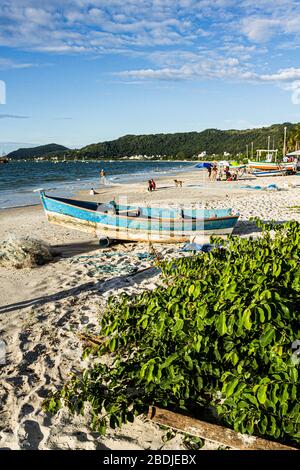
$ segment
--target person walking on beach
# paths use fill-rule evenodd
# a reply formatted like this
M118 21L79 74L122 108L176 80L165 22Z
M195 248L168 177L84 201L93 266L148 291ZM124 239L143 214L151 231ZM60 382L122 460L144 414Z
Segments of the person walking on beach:
M208 174L209 179L211 179L211 177L212 169L210 163L207 168Z
M226 181L230 180L231 176L231 174L229 170L230 170L229 166L226 166L225 171Z
M105 173L104 169L101 169L100 174L100 184L102 184L106 185L107 183L106 177L106 173Z
M218 168L216 163L214 163L212 170L211 177L211 181L216 181L217 176Z
M154 180L155 179L151 179L152 185L152 190L155 191L156 189L156 184Z

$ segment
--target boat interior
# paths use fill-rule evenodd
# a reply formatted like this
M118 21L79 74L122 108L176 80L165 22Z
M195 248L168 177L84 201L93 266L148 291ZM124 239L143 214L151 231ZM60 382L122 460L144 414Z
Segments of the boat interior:
M50 196L46 196L46 198L73 206L79 208L111 215L118 215L128 217L138 217L152 219L179 219L177 220L186 219L191 220L220 218L233 216L232 209L193 209L150 207L142 206L138 207L129 205L120 205L113 201L105 203L70 199Z

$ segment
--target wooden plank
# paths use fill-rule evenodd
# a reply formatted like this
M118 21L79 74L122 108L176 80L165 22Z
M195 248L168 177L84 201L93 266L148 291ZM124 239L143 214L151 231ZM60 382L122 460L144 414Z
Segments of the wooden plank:
M150 407L148 414L149 419L158 424L170 427L175 430L195 436L220 444L227 446L233 449L244 450L298 450L297 448L291 447L272 441L267 440L257 437L238 433L228 428L218 425L209 423L163 409L156 407Z

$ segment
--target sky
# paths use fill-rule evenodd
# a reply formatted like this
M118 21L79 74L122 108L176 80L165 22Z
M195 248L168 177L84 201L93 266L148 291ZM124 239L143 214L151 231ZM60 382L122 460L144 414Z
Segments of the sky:
M275 123L300 121L300 0L292 0L86 0L0 0L0 143L9 143L10 148L22 145L36 145L54 142L71 147L80 147L90 143L114 139L122 135L198 131L208 128L239 129L258 127Z

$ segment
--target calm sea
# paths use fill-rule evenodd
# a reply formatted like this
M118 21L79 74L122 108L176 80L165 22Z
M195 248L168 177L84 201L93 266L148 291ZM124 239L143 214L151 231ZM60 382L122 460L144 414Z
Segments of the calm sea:
M39 162L10 162L7 164L0 164L0 209L12 207L31 205L39 203L39 194L33 190L43 188L58 195L68 196L72 197L80 189L87 189L99 187L99 173L102 168L105 170L108 181L112 184L120 182L129 182L135 180L147 180L160 174L172 174L185 169L192 168L193 164L189 162L171 162L125 161L101 162L71 162L65 163Z

